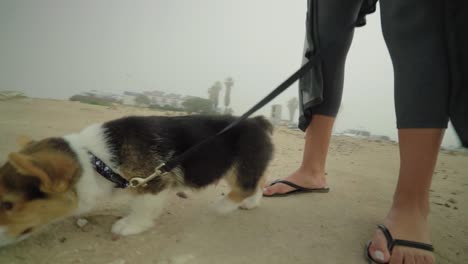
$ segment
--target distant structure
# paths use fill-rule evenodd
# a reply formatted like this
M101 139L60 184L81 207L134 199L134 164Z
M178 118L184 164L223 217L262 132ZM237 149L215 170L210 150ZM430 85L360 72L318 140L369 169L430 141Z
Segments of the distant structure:
M144 95L148 96L151 101L151 105L161 106L169 106L177 108L183 108L183 103L188 99L194 97L192 96L184 96L179 94L171 93L165 93L161 91L151 91L143 92Z
M360 137L367 138L371 136L371 133L367 131L363 130L353 129L348 129L343 132L343 135L347 136L356 137Z
M122 95L112 93L104 92L96 90L91 90L89 91L80 93L79 95L93 97L102 99L110 101L120 101L124 98L123 97Z
M288 99L287 105L289 112L289 122L292 123L293 123L294 118L296 110L297 112L298 106L298 101L297 97L294 97L289 100Z
M158 106L163 107L168 106L176 108L183 108L183 103L188 99L194 96L184 96L179 94L171 93L166 93L162 91L155 90L153 91L147 91L140 93L125 91L123 97L123 104L128 105L137 106L136 98L140 96L146 96L150 102L149 106Z
M219 110L218 105L219 107L219 96L221 89L222 91L222 86L221 82L217 81L208 89L209 100L211 100L213 104L213 109L214 111L218 111Z
M135 106L137 105L136 100L137 97L143 94L139 93L132 92L126 91L125 91L122 98L122 102L124 105L128 105Z
M272 105L270 118L271 122L275 125L279 125L281 123L282 111L282 105L278 104L274 104L276 105Z
M0 101L13 99L18 98L24 98L27 96L24 93L16 91L2 90L4 91L0 91Z
M165 92L164 92L156 90L152 91L147 91L142 93L149 98L151 102L152 105L157 105L161 106L168 105L172 102L171 101L165 93Z
M224 114L232 114L232 109L230 108L229 107L231 99L231 91L234 84L233 78L229 77L225 79L224 84L226 89L225 90L224 106L225 106Z
M368 138L375 141L391 141L390 137L389 136L381 135L372 135Z

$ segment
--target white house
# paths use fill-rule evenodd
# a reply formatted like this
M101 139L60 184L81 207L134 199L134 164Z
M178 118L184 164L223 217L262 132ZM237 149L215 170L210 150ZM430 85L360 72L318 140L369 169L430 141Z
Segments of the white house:
M91 90L89 91L80 93L80 95L87 96L96 97L94 98L99 98L111 101L118 101L122 100L122 96L117 94L95 90Z
M177 108L183 108L183 102L191 97L192 96L183 96L179 94L171 93L163 93L165 92L154 90L156 91L147 91L143 93L146 96L150 99L152 105L163 106L169 106Z
M135 98L136 100L137 96L142 95L139 93L125 91L122 97L122 102L125 106L126 105L136 106L137 104Z
M135 100L139 96L143 95L149 98L150 102L150 105L165 107L163 106L169 106L177 108L183 108L183 103L188 99L193 97L191 96L183 96L179 94L169 93L163 93L165 92L154 90L156 91L146 91L142 93L133 92L125 91L122 97L122 104L136 106L138 105Z

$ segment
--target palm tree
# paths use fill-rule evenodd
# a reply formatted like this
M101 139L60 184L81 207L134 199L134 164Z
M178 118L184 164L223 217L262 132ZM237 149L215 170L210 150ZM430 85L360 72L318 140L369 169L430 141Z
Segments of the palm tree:
M219 96L221 89L222 91L222 86L221 82L217 81L208 89L209 98L212 102L215 110L218 109L219 101Z
M289 121L292 122L293 122L294 116L296 111L298 107L298 99L296 97L292 97L287 103L287 106L289 110Z
M231 111L229 109L230 102L231 88L233 87L234 83L233 79L230 77L228 77L224 82L226 88L224 102L225 110L225 114L226 114Z

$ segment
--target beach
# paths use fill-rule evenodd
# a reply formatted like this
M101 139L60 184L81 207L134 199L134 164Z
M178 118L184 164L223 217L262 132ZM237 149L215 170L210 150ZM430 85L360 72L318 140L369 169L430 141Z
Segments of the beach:
M77 217L72 217L51 225L42 232L17 244L0 248L0 264L29 263L45 264L54 263L120 264L139 263L173 264L196 263L366 263L364 256L364 246L390 207L397 178L399 165L398 147L396 143L343 136L333 136L327 164L327 176L330 193L303 194L280 198L264 198L260 207L253 210L238 210L226 216L218 215L213 208L214 203L228 190L226 183L222 182L197 192L186 190L186 198L172 194L162 216L156 220L154 228L145 233L116 239L110 231L113 221L126 214L123 207L104 206L93 213L82 217L90 221L83 228L76 225ZM27 135L34 139L63 135L79 131L88 125L130 115L175 115L176 113L119 105L110 107L58 100L22 98L0 102L0 162L4 162L9 153L18 149L15 140L18 135ZM468 157L466 153L443 151L439 156L430 194L431 213L430 218L431 235L438 263L457 264L468 263ZM301 131L276 126L274 133L275 154L267 172L269 181L285 177L299 166L302 156L304 139Z

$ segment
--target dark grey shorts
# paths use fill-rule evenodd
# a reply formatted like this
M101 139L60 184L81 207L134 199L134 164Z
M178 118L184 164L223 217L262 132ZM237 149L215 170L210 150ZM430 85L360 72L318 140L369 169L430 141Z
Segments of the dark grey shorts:
M383 34L393 63L394 73L395 108L398 128L446 128L450 118L464 145L468 145L468 5L466 0L380 0ZM299 91L301 105L300 128L304 130L308 125L315 114L336 116L341 103L346 55L353 37L353 30L343 30L373 11L374 0L308 0L307 33L305 51L312 53L321 48L321 44L337 39L342 42L338 45L334 45L332 51L327 52L321 64L310 72L300 80ZM341 34L343 38L336 38Z

